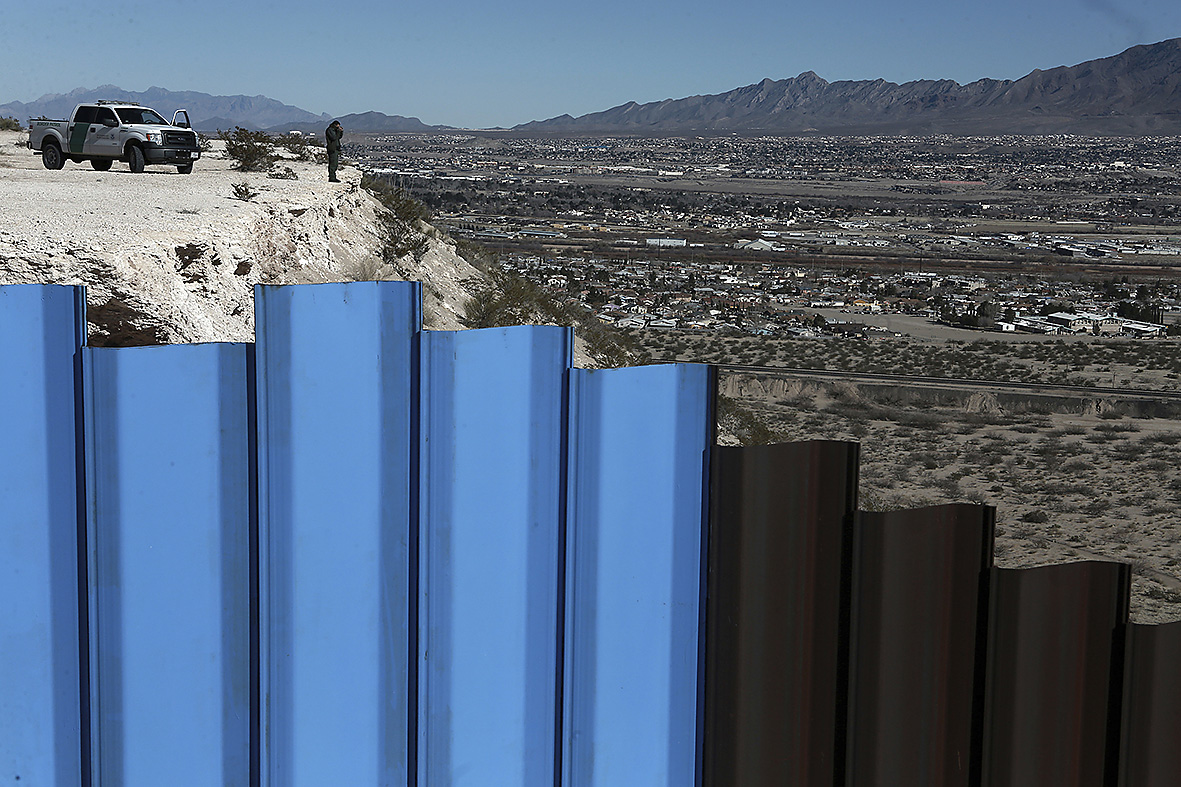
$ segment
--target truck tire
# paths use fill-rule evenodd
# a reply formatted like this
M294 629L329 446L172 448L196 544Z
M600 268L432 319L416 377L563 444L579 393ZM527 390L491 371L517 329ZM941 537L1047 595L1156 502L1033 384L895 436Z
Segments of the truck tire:
M187 164L185 165L177 165L177 170L179 174L191 174L193 170L193 164Z
M136 145L130 145L127 151L127 158L129 165L130 171L134 173L143 173L145 166L145 159L142 149Z
M112 160L108 158L96 158L89 160L94 170L102 172L110 170L112 165Z
M43 164L46 169L53 170L60 170L64 165L64 158L61 150L55 142L45 142L42 149L42 154Z

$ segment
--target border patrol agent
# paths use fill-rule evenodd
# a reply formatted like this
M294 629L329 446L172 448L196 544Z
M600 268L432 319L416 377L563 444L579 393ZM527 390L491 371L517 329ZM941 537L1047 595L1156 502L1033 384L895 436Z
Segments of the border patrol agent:
M341 146L341 141L343 134L343 129L338 119L334 120L328 127L325 132L326 145L328 160L328 173L330 182L339 182L336 174L338 169Z

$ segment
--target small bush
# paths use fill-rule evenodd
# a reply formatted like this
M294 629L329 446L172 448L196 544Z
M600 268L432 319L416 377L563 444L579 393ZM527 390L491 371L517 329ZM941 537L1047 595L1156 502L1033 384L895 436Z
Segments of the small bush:
M1082 510L1089 515L1098 515L1107 511L1112 507L1112 503L1108 500L1102 498L1098 498L1090 501L1082 507ZM1112 540L1119 540L1113 537Z
M280 156L274 151L274 139L263 131L252 131L236 126L232 132L218 130L218 138L225 143L227 157L235 161L233 168L243 172L258 171L269 171Z
M372 193L387 210L380 218L383 222L386 236L383 252L386 264L396 265L401 258L410 256L419 263L429 248L427 233L430 229L428 223L431 216L428 208L422 203L414 199L404 190L385 181L366 175L362 180L361 186Z
M280 179L293 180L297 179L297 175L292 168L288 166L285 166L274 170L269 173L267 177L274 179Z
M600 322L591 310L580 304L560 300L544 288L522 277L503 269L494 254L475 244L460 242L458 252L487 277L484 281L472 282L473 294L465 304L462 322L466 327L476 328L528 324L552 324L572 327L585 344L585 350L604 367L615 367L633 364L640 348L631 335Z
M22 127L19 121L11 117L0 117L0 131L21 131Z
M234 198L244 201L250 201L259 194L251 188L248 183L243 182L233 184L232 189Z
M274 138L274 143L283 148L293 155L300 161L314 161L317 148L309 143L309 138L298 133L289 133L280 135Z
M719 395L717 403L719 420L725 422L732 428L742 445L763 445L775 443L777 437L774 431L760 418L752 411L730 397Z
M1181 603L1181 591L1166 588L1156 583L1146 585L1142 593L1149 598L1176 604Z

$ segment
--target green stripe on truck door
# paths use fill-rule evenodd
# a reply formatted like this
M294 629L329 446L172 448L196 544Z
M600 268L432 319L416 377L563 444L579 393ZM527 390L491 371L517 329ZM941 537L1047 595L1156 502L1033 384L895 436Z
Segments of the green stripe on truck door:
M69 148L71 153L79 154L83 153L84 145L89 128L89 124L77 122L72 125L69 134Z

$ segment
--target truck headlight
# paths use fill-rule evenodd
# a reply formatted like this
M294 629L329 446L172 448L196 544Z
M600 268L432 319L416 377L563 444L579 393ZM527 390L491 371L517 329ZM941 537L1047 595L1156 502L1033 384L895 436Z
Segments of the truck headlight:
M162 132L146 132L145 136L146 136L147 141L156 144L162 144Z

